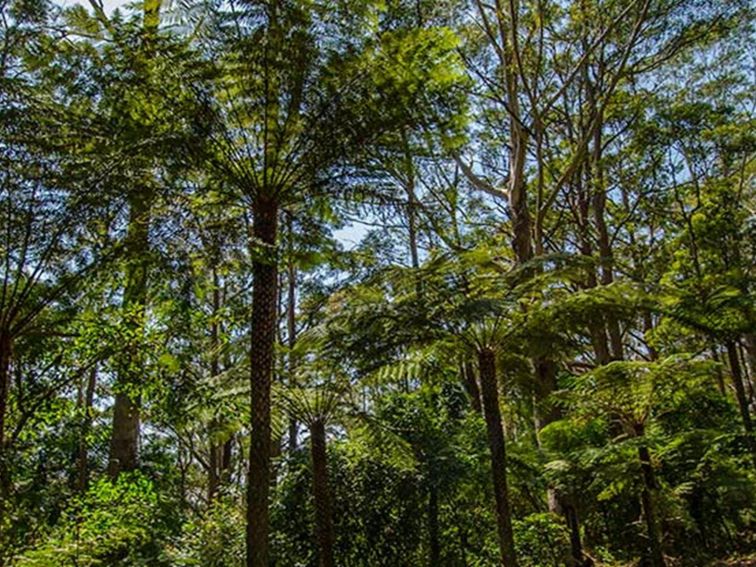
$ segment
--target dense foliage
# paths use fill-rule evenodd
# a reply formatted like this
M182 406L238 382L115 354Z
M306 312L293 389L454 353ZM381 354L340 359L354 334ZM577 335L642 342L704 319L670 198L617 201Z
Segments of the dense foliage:
M742 0L329 0L147 1L113 8L100 0L64 5L42 0L0 1L0 567L161 566L646 566L752 565L756 560L756 307L756 211L752 5Z

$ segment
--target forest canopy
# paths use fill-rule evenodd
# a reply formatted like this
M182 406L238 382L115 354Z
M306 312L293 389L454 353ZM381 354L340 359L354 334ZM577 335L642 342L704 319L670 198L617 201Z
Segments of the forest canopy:
M149 0L130 3L0 0L0 567L257 567L332 566L676 567L756 565L756 154L753 5L745 0Z

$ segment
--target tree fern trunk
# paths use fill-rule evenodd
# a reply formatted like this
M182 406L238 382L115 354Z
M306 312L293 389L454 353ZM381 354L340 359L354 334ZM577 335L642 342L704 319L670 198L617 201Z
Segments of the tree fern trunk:
M649 542L649 554L652 567L666 567L666 563L663 556L662 547L661 536L655 509L655 502L656 482L649 450L644 446L640 446L638 451L643 479L643 488L641 496L641 503L644 517L647 529L647 535Z
M253 208L253 233L265 250L253 250L253 285L250 356L251 371L250 376L251 431L247 486L247 567L269 567L268 537L269 523L268 505L270 482L271 428L271 383L274 364L274 347L277 325L277 297L278 275L275 245L277 230L278 205L274 201L258 199Z
M318 561L319 567L332 567L334 563L333 549L334 543L334 538L329 481L327 466L327 460L325 426L322 420L316 420L310 425L313 484L313 493L315 505L315 511L316 533L318 545Z
M497 386L495 353L489 349L483 349L478 354L482 398L490 451L494 492L496 504L497 524L500 545L501 561L503 567L517 567L511 519L511 515L506 474L507 467L505 442L503 433Z

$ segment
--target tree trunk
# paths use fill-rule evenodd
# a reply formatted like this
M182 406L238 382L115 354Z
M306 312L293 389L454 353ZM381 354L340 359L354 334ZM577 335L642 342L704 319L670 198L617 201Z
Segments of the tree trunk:
M9 334L0 330L0 525L3 524L6 505L6 501L10 492L10 482L8 464L7 462L8 458L5 437L5 422L7 410L10 385L10 374L12 351L12 340ZM0 558L0 564L3 562Z
M740 361L739 359L737 345L732 341L728 341L726 347L733 384L735 388L736 397L747 440L748 447L751 453L754 465L756 468L756 442L754 435L753 423L751 418L748 397L746 393Z
M747 390L747 398L749 406L750 407L756 397L754 390L754 386L751 373L751 367L749 363L748 354L742 343L739 341L736 342L738 352L740 357L742 378Z
M711 345L711 355L713 360L718 363L717 365L716 372L717 386L719 391L722 396L726 395L727 390L725 385L724 374L722 370L722 361L719 355L719 351L717 345Z
M119 354L119 367L116 380L116 393L113 414L113 426L110 444L108 471L113 479L121 472L134 470L138 465L138 453L140 418L140 389L143 378L143 346L140 340L144 323L147 289L147 282L149 243L149 230L152 202L152 193L146 192L133 195L129 201L129 221L125 247L127 262L123 305L130 341Z
M643 479L643 488L641 496L641 503L647 530L647 535L649 542L649 556L652 567L666 567L666 563L663 556L662 547L661 536L655 509L655 503L656 483L655 476L649 450L644 446L638 447L638 455L640 460Z
M483 406L491 459L493 485L496 504L497 524L501 557L501 564L505 567L517 567L511 519L511 515L506 474L507 470L505 440L503 435L502 422L499 404L495 354L491 349L485 348L478 352L478 358Z
M599 123L594 130L593 152L594 184L592 188L592 197L594 217L598 241L598 248L600 257L601 275L600 280L602 285L608 285L613 283L613 253L605 217L606 201L606 190L604 186L604 181L602 157L602 116L597 117ZM610 339L612 359L621 360L625 357L619 321L613 314L607 314L606 319L606 325ZM595 98L591 92L591 99Z
M296 374L297 366L295 356L293 351L296 345L296 279L297 271L293 259L293 248L290 244L287 274L288 285L287 302L287 320L288 360L289 384L296 388ZM299 426L297 419L292 416L289 421L288 442L288 451L290 455L296 450ZM289 221L289 237L290 243L293 239L293 232L291 218Z
M231 477L231 467L233 452L233 436L223 444L221 453L220 470L220 480L222 484L229 484Z
M561 413L559 408L550 398L557 386L556 382L557 366L554 361L546 358L536 358L534 361L536 378L535 385L535 423L538 434L547 425L561 418Z
M581 537L579 520L576 508L571 502L563 502L564 515L570 534L571 560L570 566L579 567L588 567L593 564L591 560L584 556Z
M431 478L430 482L428 500L428 521L429 543L429 567L437 567L440 563L439 519L438 496L438 488L435 482L435 479Z
M334 536L331 506L331 501L327 463L325 424L320 418L310 425L313 490L315 509L316 537L318 546L318 567L333 567L334 563Z
M207 495L208 503L211 503L217 496L220 486L220 456L221 446L218 445L211 441L208 458L208 476ZM214 427L211 425L208 435L212 436Z
M521 125L517 100L517 79L508 72L507 83L510 99L510 103L513 107L510 117L511 139L509 182L509 188L510 210L513 230L512 245L518 264L526 263L533 258L533 247L531 233L531 218L527 196L527 188L525 176L525 168L527 153L527 135Z
M257 199L253 208L253 224L254 236L265 249L253 251L253 285L250 357L251 368L250 379L251 431L247 486L247 529L246 546L248 567L269 567L268 539L269 521L268 502L269 498L271 454L271 385L274 362L274 348L277 326L277 297L278 275L275 245L277 233L278 206L274 201Z
M212 308L213 320L211 324L210 349L210 375L214 378L220 374L220 331L218 319L221 305L220 288L220 280L215 264L212 269L213 290L212 295ZM219 425L216 419L212 419L207 433L209 438L208 479L208 502L212 502L218 494L221 482L222 445L217 442L216 435Z
M12 345L11 337L5 331L0 331L0 456L2 456L2 450L5 444L5 423L10 385L10 369Z
M463 386L464 386L470 398L473 409L478 413L482 413L480 390L473 365L467 362L462 365L461 370Z
M750 379L752 383L756 382L756 333L749 333L745 338L745 345Z
M118 392L115 399L113 419L113 428L110 443L110 455L108 469L108 474L115 479L120 473L135 470L138 465L138 451L140 420L139 410L140 402L140 396L133 396L128 393Z
M97 369L95 365L90 371L88 376L85 390L82 393L81 405L82 417L81 430L79 434L79 439L77 461L77 488L79 492L85 492L88 486L89 476L88 448L87 437L91 429L92 421L92 409L97 378Z
M592 259L593 253L592 235L590 229L590 205L589 192L586 188L591 186L592 182L590 167L586 166L581 168L575 178L574 189L577 195L577 203L575 209L575 214L577 218L577 228L580 253L587 258ZM588 323L588 328L592 346L598 365L608 364L611 360L607 337L605 321L602 316L597 316ZM586 277L583 285L588 289L592 289L599 285L595 267L591 264L586 267Z

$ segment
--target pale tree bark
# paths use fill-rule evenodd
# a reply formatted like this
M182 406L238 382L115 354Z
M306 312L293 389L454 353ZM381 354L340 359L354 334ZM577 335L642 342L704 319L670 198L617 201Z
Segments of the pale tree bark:
M125 245L127 262L126 285L124 291L123 308L127 319L126 323L131 341L116 355L119 361L117 377L108 468L109 475L114 478L122 472L137 469L138 463L141 399L140 390L144 377L144 351L139 339L143 329L148 290L149 248L149 230L153 197L150 190L134 193L129 200L129 222Z
M130 319L128 325L135 342L127 346L126 351L119 355L122 360L117 378L108 469L109 476L116 478L120 472L135 470L138 465L141 402L140 387L144 377L143 354L136 338L141 335L147 299L148 279L149 232L154 194L150 187L133 191L129 197L129 217L126 241L127 270L123 306ZM145 0L143 7L144 44L149 58L158 28L162 0Z
M97 380L97 368L96 365L92 367L87 375L86 384L80 385L79 402L82 422L79 434L79 440L77 451L77 488L79 492L83 492L87 490L89 479L89 450L87 438L92 426L92 411Z

